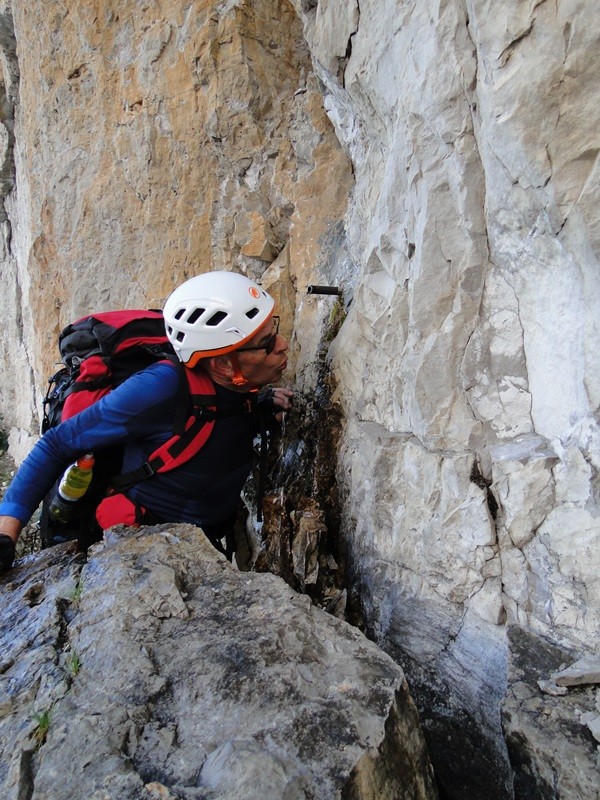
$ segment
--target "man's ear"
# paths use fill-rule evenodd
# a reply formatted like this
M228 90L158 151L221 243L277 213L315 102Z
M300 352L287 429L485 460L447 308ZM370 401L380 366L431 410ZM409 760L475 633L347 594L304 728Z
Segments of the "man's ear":
M228 355L223 355L221 356L214 356L207 359L208 364L207 364L209 373L215 378L224 380L228 382L231 380L234 374L234 368Z

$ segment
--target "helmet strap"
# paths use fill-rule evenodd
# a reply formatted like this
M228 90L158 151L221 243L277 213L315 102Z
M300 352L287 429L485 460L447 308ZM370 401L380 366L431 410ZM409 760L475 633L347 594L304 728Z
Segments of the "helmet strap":
M240 388L249 385L241 370L241 368L237 354L235 352L231 352L229 356L233 369L233 373L232 382L236 387Z

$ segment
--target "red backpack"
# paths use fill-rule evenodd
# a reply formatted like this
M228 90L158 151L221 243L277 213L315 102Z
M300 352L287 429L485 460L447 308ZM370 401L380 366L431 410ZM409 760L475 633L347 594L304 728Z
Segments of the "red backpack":
M94 516L102 530L118 522L134 525L139 510L121 493L154 474L169 471L186 462L202 448L211 434L217 414L215 389L211 379L200 370L188 370L178 360L166 336L162 312L150 310L125 310L88 315L67 326L59 335L59 349L64 366L49 379L49 385L43 405L42 433L90 406L135 373L157 362L168 360L179 369L180 386L173 423L173 436L149 456L148 460L137 469L126 474L121 474L122 448L109 448L95 453L94 478L90 489L78 504L78 513L76 519L57 530L48 517L48 507L56 491L56 486L48 495L43 505L40 526L42 540L45 546L76 537L86 543L99 537Z

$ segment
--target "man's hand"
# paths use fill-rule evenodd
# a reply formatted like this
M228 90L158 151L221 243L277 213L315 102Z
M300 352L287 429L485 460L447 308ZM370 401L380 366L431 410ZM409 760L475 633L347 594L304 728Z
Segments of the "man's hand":
M284 411L289 410L292 406L292 400L294 393L292 390L286 388L278 387L272 389L274 406Z
M0 534L0 573L7 571L12 567L15 555L15 541L9 536L4 534Z
M259 408L269 410L273 413L276 420L281 422L283 416L283 412L291 409L294 392L286 388L278 387L265 389L259 392L258 399Z

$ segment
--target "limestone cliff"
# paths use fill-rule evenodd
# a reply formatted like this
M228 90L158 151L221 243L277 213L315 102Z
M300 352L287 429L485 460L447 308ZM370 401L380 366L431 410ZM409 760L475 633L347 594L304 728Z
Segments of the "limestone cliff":
M548 677L533 656L549 647L567 661L599 648L600 584L598 580L600 428L598 192L600 20L593 0L397 2L393 0L227 0L220 2L1 1L2 65L2 323L3 414L19 457L35 432L36 402L55 354L54 338L61 324L89 308L160 303L176 282L198 270L227 266L246 271L277 293L287 333L293 331L290 382L307 398L329 365L341 428L337 474L341 500L340 540L348 563L348 587L370 634L405 667L442 783L453 798L596 797L587 787L595 768L595 743L586 724L571 720L581 783L566 769L573 753L555 737L540 745L528 723L536 704L568 702L542 695L536 680ZM340 285L346 319L323 360L331 299L304 295L308 283Z

